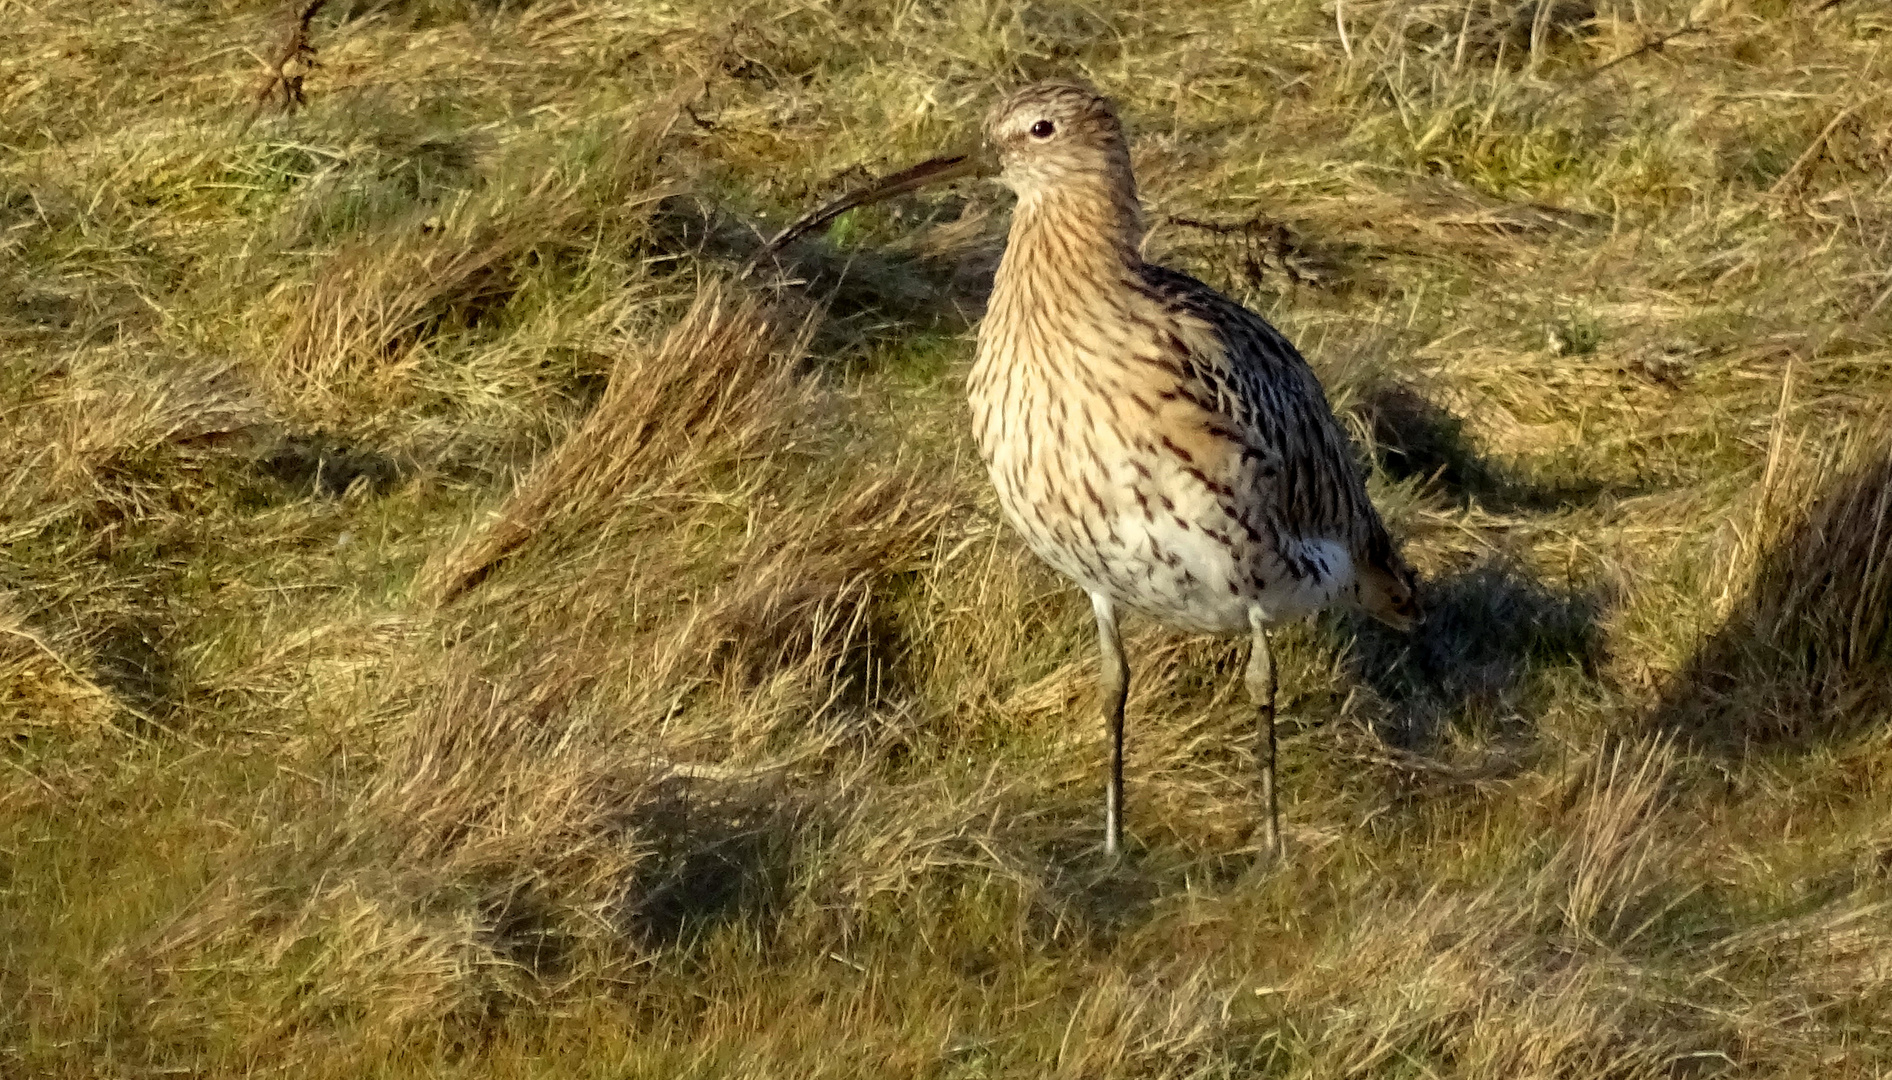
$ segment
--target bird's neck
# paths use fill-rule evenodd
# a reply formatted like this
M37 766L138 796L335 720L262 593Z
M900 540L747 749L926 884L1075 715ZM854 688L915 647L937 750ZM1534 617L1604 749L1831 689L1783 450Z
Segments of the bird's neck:
M1006 250L994 285L999 289L1020 288L1035 292L1045 289L1067 292L1074 289L1123 287L1143 264L1139 251L1143 233L1140 209L1134 186L1101 176L1039 190L1022 192L1013 216Z

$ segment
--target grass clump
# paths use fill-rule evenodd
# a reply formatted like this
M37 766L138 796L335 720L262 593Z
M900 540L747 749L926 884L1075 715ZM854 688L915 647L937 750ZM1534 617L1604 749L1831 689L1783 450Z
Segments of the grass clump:
M1892 570L1887 567L1892 487L1892 456L1876 422L1859 432L1845 432L1816 459L1796 461L1760 490L1754 526L1772 533L1740 550L1730 578L1743 583L1722 627L1702 646L1662 708L1720 743L1804 739L1853 728L1886 714L1892 619Z

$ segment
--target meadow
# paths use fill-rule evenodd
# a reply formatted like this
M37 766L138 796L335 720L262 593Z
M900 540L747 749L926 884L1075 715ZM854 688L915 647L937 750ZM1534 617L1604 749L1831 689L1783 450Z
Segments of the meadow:
M330 0L303 0L0 0L0 1075L24 1077L1000 1077L1557 1078L1892 1077L1892 10L1877 0L893 0ZM1005 89L1048 75L1085 78L1116 99L1129 127L1156 260L1190 271L1262 312L1302 346L1371 471L1370 491L1424 577L1425 628L1407 637L1340 610L1278 632L1285 860L1258 866L1254 713L1240 687L1247 646L1131 621L1128 858L1100 856L1104 748L1089 606L1007 532L970 441L963 384L1010 197L975 180L857 210L791 247L781 273L738 279L763 236L861 181L964 144Z

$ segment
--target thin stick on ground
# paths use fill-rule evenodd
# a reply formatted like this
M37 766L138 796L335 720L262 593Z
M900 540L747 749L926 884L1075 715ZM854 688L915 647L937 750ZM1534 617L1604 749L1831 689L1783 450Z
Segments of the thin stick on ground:
M1822 129L1799 156L1768 190L1768 196L1778 196L1824 148L1832 134L1850 117L1857 113L1861 108L1884 95L1885 91L1881 90L1852 103L1839 111Z
M281 90L281 107L291 115L307 101L302 87L305 76L315 65L315 50L310 41L310 26L313 19L329 0L294 0L289 28L264 77L253 94L253 116L275 91Z
M1710 27L1687 20L1675 29L1648 39L1640 46L1628 52L1604 62L1584 73L1576 82L1585 82L1619 65L1652 52L1659 52L1670 42L1684 36L1706 32Z

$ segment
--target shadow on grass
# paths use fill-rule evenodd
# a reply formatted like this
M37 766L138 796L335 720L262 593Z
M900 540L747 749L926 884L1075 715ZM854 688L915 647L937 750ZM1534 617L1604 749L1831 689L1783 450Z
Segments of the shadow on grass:
M1035 894L1027 928L1043 948L1080 936L1102 941L1146 923L1154 914L1156 901L1174 885L1162 873L1151 870L1151 855L1138 840L1137 802L1131 794L1124 856L1114 859L1102 851L1102 791L1099 785L1097 804L1084 806L1071 815L1059 814L1061 829L1046 835L1012 838L1018 868L1025 868Z
M1390 709L1377 734L1392 747L1421 752L1436 743L1445 726L1461 718L1505 725L1519 722L1521 693L1536 671L1570 665L1592 673L1602 656L1603 640L1596 621L1603 603L1598 595L1552 588L1508 564L1493 562L1423 585L1426 622L1405 635L1355 615L1340 623L1357 635L1346 660L1354 678L1372 688Z
M776 919L790 878L796 845L808 821L802 805L787 797L780 784L724 781L672 775L651 782L611 826L623 843L639 845L648 851L621 884L618 903L605 916L621 940L646 949L688 948L708 933L732 924L749 923L766 930ZM583 931L574 932L566 905L536 880L524 877L487 896L479 905L485 944L499 957L539 978L556 978L571 970Z
M1647 485L1627 485L1585 480L1541 482L1478 453L1465 429L1465 422L1407 385L1383 382L1365 394L1365 417L1370 423L1381 467L1395 479L1421 478L1436 485L1461 506L1475 503L1499 513L1553 511L1592 503L1602 499L1646 494Z
M255 468L261 474L280 483L295 497L340 498L359 483L372 495L386 494L396 486L408 470L393 456L370 447L350 444L317 432L288 434L255 461Z
M1850 736L1892 720L1892 441L1886 441L1830 484L1787 524L1761 556L1751 583L1722 627L1703 643L1648 717L1650 726L1710 750L1736 754L1750 747L1801 747Z
M623 822L629 836L652 847L627 886L615 920L627 938L649 949L687 948L718 929L739 924L767 937L790 905L797 871L810 846L833 840L835 802L798 797L777 779L709 779L672 776L652 786ZM1093 831L1076 826L1049 837L990 837L963 847L956 858L930 868L914 886L916 902L932 903L969 885L976 889L1000 880L1012 882L1026 893L1028 934L1043 948L1068 946L1082 940L1104 940L1147 923L1174 882L1162 872L1153 872L1137 854L1115 862L1104 858ZM873 921L873 915L856 908L851 915Z
M94 655L92 670L99 683L107 688L131 710L127 721L139 735L152 735L152 723L168 719L176 707L183 683L174 658L171 631L157 618L132 613L103 619L90 644Z
M622 823L632 837L652 847L630 882L616 918L629 936L653 948L684 944L720 926L744 920L768 920L788 884L798 837L811 823L805 807L790 797L779 782L747 780L736 782L672 775L654 783Z

